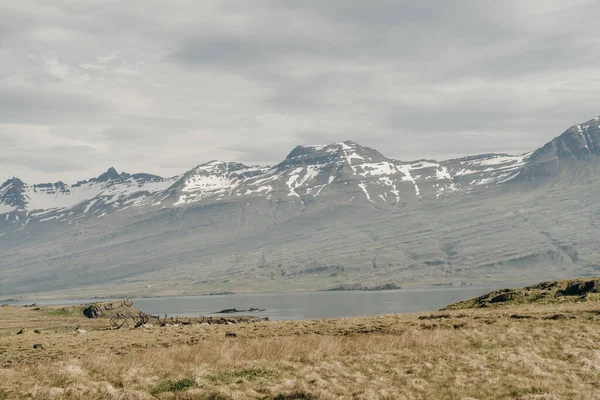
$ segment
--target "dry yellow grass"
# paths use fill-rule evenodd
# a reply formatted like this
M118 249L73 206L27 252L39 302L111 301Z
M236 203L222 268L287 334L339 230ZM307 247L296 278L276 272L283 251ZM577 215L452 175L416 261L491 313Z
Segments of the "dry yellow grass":
M405 315L328 320L271 322L232 326L194 325L178 327L105 331L107 320L90 320L54 312L51 308L42 308L43 317L28 308L0 307L0 399L38 398L83 399L359 399L600 399L600 305L596 303L558 305L521 305L489 310L471 310ZM64 326L78 325L89 331L81 335ZM16 335L17 329L28 325L29 333ZM225 333L231 330L237 331L237 338L226 338ZM46 350L33 350L33 343L43 343ZM37 335L30 330L53 326Z

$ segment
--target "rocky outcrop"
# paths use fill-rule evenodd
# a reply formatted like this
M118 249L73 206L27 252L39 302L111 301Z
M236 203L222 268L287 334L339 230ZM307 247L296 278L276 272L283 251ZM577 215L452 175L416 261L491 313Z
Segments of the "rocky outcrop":
M442 310L451 310L473 308L482 308L508 305L537 303L544 304L584 301L600 301L600 277L546 282L535 285L519 289L505 289L497 290L476 298L463 301L447 306Z
M593 280L583 281L579 280L571 282L569 282L566 288L557 292L556 296L584 296L591 293L600 293L600 279L591 279Z
M105 303L96 303L86 306L82 311L85 316L89 318L99 318L103 317L107 318L111 318L118 314L123 315L127 315L131 316L135 315L139 313L133 306L133 302L130 300L122 300L124 301Z

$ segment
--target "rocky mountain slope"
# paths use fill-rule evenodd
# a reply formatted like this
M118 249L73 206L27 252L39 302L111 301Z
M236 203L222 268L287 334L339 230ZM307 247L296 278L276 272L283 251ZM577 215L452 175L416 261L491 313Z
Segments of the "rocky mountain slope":
M0 187L0 293L54 292L80 290L85 293L154 294L192 293L220 289L324 288L347 283L426 283L538 278L592 273L600 267L600 244L596 219L600 209L593 200L600 188L597 177L600 167L600 118L575 126L536 151L522 155L488 154L438 162L433 160L401 161L388 158L376 150L349 141L320 146L298 146L276 166L247 166L236 162L210 161L176 177L164 178L148 174L119 173L113 168L96 178L70 185L62 182L31 185L13 177Z

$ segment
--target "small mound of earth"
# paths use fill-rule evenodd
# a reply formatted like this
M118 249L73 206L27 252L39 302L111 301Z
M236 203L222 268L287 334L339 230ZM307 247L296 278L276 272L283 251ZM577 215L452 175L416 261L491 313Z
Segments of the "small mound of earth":
M518 289L505 289L497 290L476 298L467 300L452 304L441 310L450 310L493 307L507 305L539 303L544 304L573 302L586 301L600 301L600 277L591 278L567 280L544 282L539 284Z

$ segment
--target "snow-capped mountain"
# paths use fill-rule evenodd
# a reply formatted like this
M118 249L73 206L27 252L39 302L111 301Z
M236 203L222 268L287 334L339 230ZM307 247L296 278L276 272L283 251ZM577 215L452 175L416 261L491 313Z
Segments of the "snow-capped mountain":
M584 160L600 156L600 116L584 123L572 126L565 132L561 136L557 137L533 154L533 158L538 162L543 162L552 161L556 159L571 159Z
M441 162L422 160L409 163L387 158L377 151L350 141L321 146L297 146L283 162L275 166L248 166L235 162L212 161L198 166L180 176L165 178L148 174L120 174L112 167L99 177L69 185L62 182L29 185L16 178L7 181L0 188L0 213L20 212L39 221L80 219L91 216L99 216L133 207L182 207L205 201L222 201L237 197L261 197L310 203L320 197L338 197L338 201L366 201L379 206L391 206L402 201L420 200L426 197L437 198L455 193L469 192L477 189L510 181L527 161L530 155L510 156L503 154L491 154Z
M67 215L87 216L107 211L121 209L147 203L153 196L167 189L175 182L177 178L164 179L159 177L147 174L119 174L111 167L108 171L96 178L70 185L60 182L29 185L16 178L6 181L0 188L0 213L25 213L28 219L34 218L40 221L46 221L61 218L56 214Z
M64 182L31 184L14 177L0 185L0 293L47 291L91 287L99 293L147 294L192 292L253 287L262 288L318 288L339 282L453 282L522 277L535 279L553 276L594 273L600 266L596 215L600 215L600 207L593 199L600 194L600 117L575 125L538 150L520 155L488 154L443 161L427 160L407 161L388 158L376 150L350 141L321 145L296 146L281 163L271 166L249 166L238 162L210 161L174 177L120 173L112 167L98 177L70 184Z

